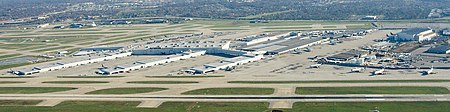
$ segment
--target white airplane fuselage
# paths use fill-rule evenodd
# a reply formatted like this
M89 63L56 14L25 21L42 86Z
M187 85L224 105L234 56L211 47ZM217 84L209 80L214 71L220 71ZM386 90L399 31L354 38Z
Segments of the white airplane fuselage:
M383 70L377 70L372 73L375 75L384 75L385 73L385 69L381 69Z

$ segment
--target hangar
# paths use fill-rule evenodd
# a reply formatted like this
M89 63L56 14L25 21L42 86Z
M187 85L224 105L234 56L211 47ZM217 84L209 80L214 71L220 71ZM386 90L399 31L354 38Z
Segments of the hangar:
M407 29L403 30L395 35L390 36L389 39L393 41L420 41L418 42L426 41L430 40L436 37L437 37L437 35L432 29L426 28L409 28L411 29Z
M431 48L426 51L426 53L442 54L450 54L450 45L438 45L440 46L436 46Z

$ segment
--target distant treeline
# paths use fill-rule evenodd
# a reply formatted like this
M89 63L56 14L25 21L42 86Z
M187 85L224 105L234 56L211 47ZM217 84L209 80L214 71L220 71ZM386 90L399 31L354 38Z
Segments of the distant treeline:
M96 16L105 17L109 19L118 18L151 17L162 17L166 16L187 17L209 18L216 19L256 19L279 20L336 20L357 19L369 15L375 15L387 20L412 19L421 19L426 18L432 8L450 8L450 0L145 0L148 2L134 2L131 4L126 4L134 0L0 0L0 20L6 20L18 18L34 16L50 12L62 11L76 4L87 2L94 2L95 6L89 6L99 10L76 10L54 15L50 19L85 19L89 17ZM89 7L78 7L80 9Z

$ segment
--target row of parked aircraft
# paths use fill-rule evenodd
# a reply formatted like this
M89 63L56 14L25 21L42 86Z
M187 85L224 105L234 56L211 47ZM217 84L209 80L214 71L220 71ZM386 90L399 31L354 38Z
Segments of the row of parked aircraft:
M383 75L387 74L386 68L385 70L384 68L380 70L376 70L371 72L373 76L374 75ZM427 75L436 74L436 72L434 72L434 68L430 68L432 69L421 71L418 72L421 73L423 75ZM353 72L363 72L364 70L364 68L354 68L350 71Z
M373 76L374 75L386 75L387 73L386 69L382 68L384 69L376 70L371 72ZM438 73L436 72L435 72L433 67L431 67L431 69L423 71L419 71L419 73L421 73L423 75L429 75ZM353 73L361 73L365 71L365 68L358 67L356 68L352 68L350 72ZM319 67L323 64L313 64L315 65L310 65L309 69L310 68L321 68Z

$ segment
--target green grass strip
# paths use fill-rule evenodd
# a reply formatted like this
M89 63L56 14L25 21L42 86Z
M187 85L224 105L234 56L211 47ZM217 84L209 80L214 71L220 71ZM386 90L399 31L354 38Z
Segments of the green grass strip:
M227 83L235 83L254 84L287 84L304 83L429 83L446 82L450 82L450 80L332 80L328 81L324 80L325 81L230 81Z
M41 83L46 83L61 84L90 84L105 83L110 83L106 81L48 81L47 82L43 82Z
M142 84L188 84L197 83L199 82L191 81L135 81L131 82L127 82L127 83Z
M76 89L78 88L59 87L0 87L0 94L29 94L46 93L55 92L64 91Z
M40 100L0 100L0 106L30 106L35 105L41 102Z
M246 87L242 88L209 88L194 90L182 93L184 95L269 95L274 93L274 89L272 88L249 88Z
M406 86L400 87L394 86L396 87L299 87L297 88L295 93L298 94L310 95L319 94L323 95L324 94L449 94L450 92L447 88L443 87L414 87Z
M221 77L225 77L223 76L145 76L148 78L210 78Z
M85 94L133 94L142 93L155 92L165 90L167 90L167 88L109 88L111 89L107 89L99 90L87 93Z

